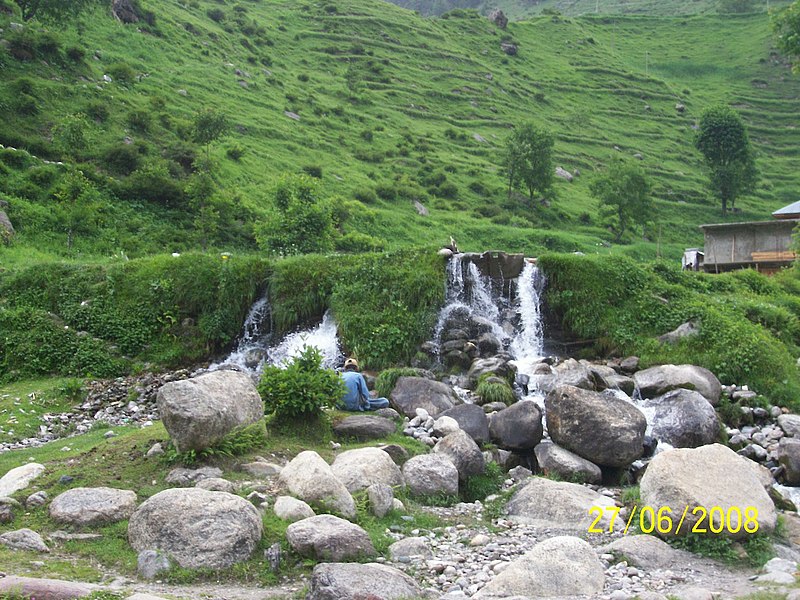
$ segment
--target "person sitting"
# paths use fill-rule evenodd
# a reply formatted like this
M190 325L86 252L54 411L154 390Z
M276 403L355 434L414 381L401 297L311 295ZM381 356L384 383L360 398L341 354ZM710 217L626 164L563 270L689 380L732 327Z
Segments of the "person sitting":
M374 410L389 407L389 401L385 398L371 398L366 382L363 376L359 371L359 366L357 360L353 358L348 358L345 362L344 367L344 371L340 374L345 384L346 390L345 394L340 402L340 406L349 411L359 411Z

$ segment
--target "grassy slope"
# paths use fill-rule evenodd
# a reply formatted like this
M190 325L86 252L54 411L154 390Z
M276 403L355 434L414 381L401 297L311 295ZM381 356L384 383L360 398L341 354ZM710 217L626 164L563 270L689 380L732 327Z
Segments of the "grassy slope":
M269 43L246 50L230 4L222 7L229 19L221 25L208 18L205 11L217 3L142 2L156 11L161 38L140 33L97 13L79 36L84 47L102 51L77 71L68 72L37 62L22 63L5 56L4 95L8 103L8 83L24 74L42 87L40 115L14 121L16 135L48 136L54 122L96 100L112 108L108 124L92 126L93 147L120 142L125 135L161 146L179 138L180 126L201 106L216 106L232 117L236 127L225 143L212 146L224 187L241 193L245 204L261 215L268 209L267 190L276 176L304 165L322 165L324 189L346 198L382 183L418 198L431 210L429 218L417 215L410 199L380 200L367 207L357 205L344 229L368 231L385 239L389 247L441 243L452 233L465 249L501 248L536 253L548 249L594 251L607 236L596 220L596 205L588 194L588 177L556 185L558 198L549 209L506 202L499 162L503 142L513 124L527 118L550 126L556 133L556 163L587 174L613 157L640 153L655 184L660 227L648 233L649 242L623 248L635 256L653 256L658 249L675 258L683 247L701 243L696 224L718 220L715 203L707 198L700 161L691 148L692 125L708 103L726 101L741 109L761 156L764 182L754 198L741 200L742 219L760 218L792 200L800 172L794 126L800 82L770 52L771 42L767 16L666 18L652 17L542 18L510 25L508 32L520 46L518 57L507 57L500 49L500 32L482 18L424 20L391 5L375 2L339 2L333 15L320 6L281 2L243 3L247 16L265 27ZM139 83L95 85L109 65L124 61L146 76ZM429 171L447 168L447 180L457 186L457 198L441 198L425 181ZM136 108L152 112L155 121L147 135L124 129L126 112ZM186 236L155 229L152 237L159 246L180 249ZM345 73L353 63L364 76L355 95L348 90ZM225 158L223 147L236 142L247 150L240 163ZM39 233L21 226L20 243L42 246ZM138 238L118 249L135 253L150 251ZM24 253L10 252L5 259L26 261ZM673 106L680 101L687 105L686 113L678 115ZM285 117L284 110L299 113L300 122ZM153 97L162 98L164 108L153 108ZM257 61L268 56L272 64L266 68Z

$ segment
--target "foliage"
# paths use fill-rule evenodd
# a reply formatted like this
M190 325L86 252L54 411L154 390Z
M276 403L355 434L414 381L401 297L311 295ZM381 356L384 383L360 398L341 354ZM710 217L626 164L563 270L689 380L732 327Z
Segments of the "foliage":
M34 18L55 23L59 23L74 17L91 6L101 4L96 0L13 0L20 8L23 20L28 21Z
M315 347L305 347L289 364L281 367L270 365L265 367L258 386L258 390L265 402L265 412L281 419L300 420L319 413L326 408L333 408L344 394L344 383L334 370L322 368L322 356Z
M703 155L710 174L710 185L713 192L721 201L723 215L727 212L729 203L733 209L737 197L753 190L758 177L755 162L755 158L744 123L736 111L724 105L717 105L706 109L701 116L699 130L695 139L695 146Z
M527 188L530 200L533 201L534 193L545 194L551 189L553 178L552 153L554 142L553 135L547 130L528 123L515 128L513 132L506 141L504 160L504 165L507 177L509 198L513 187L521 185Z
M398 368L393 368L385 369L378 374L375 384L375 389L379 397L384 397L388 398L394 388L396 383L399 378L404 376L417 377L421 376L421 371L415 368L402 367Z
M481 377L474 392L482 399L483 403L500 402L510 405L514 403L516 399L513 390L507 381L495 376L488 372Z
M208 156L210 144L226 134L229 128L229 124L226 116L222 113L212 108L205 108L200 110L194 115L193 124L193 140L197 143L206 146L206 155Z
M483 501L489 496L498 493L501 489L505 477L504 473L498 464L494 462L487 462L484 474L469 476L459 487L459 495L463 502L473 502L477 500Z
M191 450L179 453L171 443L166 452L168 462L177 462L188 465L214 457L234 457L243 455L256 450L265 446L267 442L267 433L264 419L256 423L238 428L227 435L219 442L213 446L200 451Z
M780 49L796 61L800 60L800 1L796 0L783 10L776 13L773 18L773 27ZM795 73L800 69L800 62L795 62L794 67Z
M595 178L590 185L591 194L599 201L601 217L615 236L615 242L619 243L625 234L634 224L643 225L650 219L652 208L650 197L650 184L643 169L634 163L628 162L613 162L606 171Z
M261 247L283 255L302 254L332 250L333 238L332 205L325 199L320 196L318 183L316 179L304 174L298 175L285 175L278 184L274 193L274 209L256 230L256 239Z

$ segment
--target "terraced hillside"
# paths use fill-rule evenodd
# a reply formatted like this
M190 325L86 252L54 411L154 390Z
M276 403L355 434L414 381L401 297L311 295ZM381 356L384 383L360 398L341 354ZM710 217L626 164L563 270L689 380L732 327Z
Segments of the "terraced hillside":
M30 56L13 55L20 33L4 15L3 35L12 42L0 53L3 69L0 100L9 117L0 126L0 141L48 159L80 164L106 202L101 233L76 237L68 252L63 224L52 219L61 168L2 156L7 174L0 186L18 232L15 250L1 250L9 261L31 259L31 252L135 255L160 250L179 250L200 246L192 205L181 196L191 179L192 161L207 150L191 144L190 122L197 109L214 106L234 122L230 135L209 147L217 182L233 218L210 238L210 247L255 249L251 231L272 210L271 187L282 173L302 170L321 176L324 194L339 196L339 229L364 245L391 248L444 242L452 234L464 249L507 248L536 254L544 249L603 251L608 238L587 187L592 172L617 157L638 157L654 182L658 218L620 250L638 256L678 256L683 247L700 243L698 224L720 219L716 202L708 196L699 156L692 148L693 128L702 110L711 103L727 102L741 110L753 136L763 177L756 195L736 202L743 212L729 219L762 218L796 198L800 172L796 120L800 81L774 51L765 14L724 17L542 17L501 30L470 10L444 19L425 19L378 0L312 4L276 1L228 3L195 1L188 3L141 1L142 8L153 10L152 25L122 25L100 10L74 29L56 33L57 49L33 43ZM504 142L514 124L529 120L553 129L557 165L582 174L572 184L557 179L555 199L530 206L523 198L507 198L500 160ZM85 148L58 146L58 134L76 113L88 114ZM155 172L164 189L141 191ZM500 48L503 40L516 43L518 54L510 57ZM22 32L43 39L34 24ZM413 202L419 201L430 214L420 215ZM369 241L352 237L355 232L372 235Z

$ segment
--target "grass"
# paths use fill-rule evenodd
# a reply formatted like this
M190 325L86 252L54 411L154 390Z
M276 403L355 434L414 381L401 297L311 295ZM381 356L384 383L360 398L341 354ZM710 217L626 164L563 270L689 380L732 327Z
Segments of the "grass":
M25 381L0 385L0 442L18 441L38 434L41 416L46 413L69 412L76 403L81 401L80 394L80 381L68 378L50 378Z

